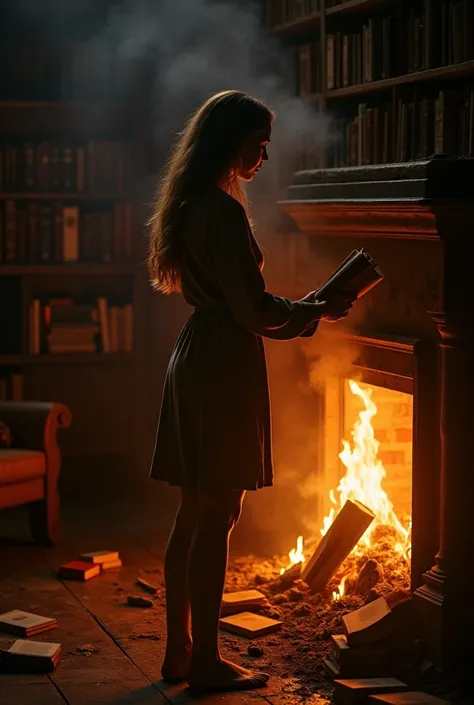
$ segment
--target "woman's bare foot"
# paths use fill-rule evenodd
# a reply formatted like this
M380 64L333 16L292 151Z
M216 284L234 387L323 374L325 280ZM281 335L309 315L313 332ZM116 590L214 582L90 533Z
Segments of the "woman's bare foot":
M192 648L192 644L178 647L167 644L165 656L161 670L163 680L169 683L178 683L187 680L187 676L190 668Z
M213 662L193 662L190 667L187 679L189 685L192 690L205 692L216 691L251 690L257 688L263 687L269 679L269 675L265 673L251 671L224 659L220 659Z

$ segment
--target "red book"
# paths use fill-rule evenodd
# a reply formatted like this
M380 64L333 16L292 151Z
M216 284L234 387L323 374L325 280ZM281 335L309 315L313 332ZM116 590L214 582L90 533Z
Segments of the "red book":
M71 561L59 567L58 576L61 578L76 580L87 580L100 574L100 565L82 561Z

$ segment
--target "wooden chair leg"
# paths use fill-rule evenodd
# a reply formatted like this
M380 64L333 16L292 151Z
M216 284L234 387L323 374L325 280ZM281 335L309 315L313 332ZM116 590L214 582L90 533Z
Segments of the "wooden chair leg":
M59 503L59 496L54 492L55 496L50 494L47 499L42 500L29 504L29 524L31 533L35 541L43 545L53 545L59 542L60 536Z

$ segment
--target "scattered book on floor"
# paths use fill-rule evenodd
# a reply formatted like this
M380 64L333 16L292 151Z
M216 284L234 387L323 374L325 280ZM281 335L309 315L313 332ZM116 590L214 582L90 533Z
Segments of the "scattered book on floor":
M114 561L119 560L119 551L111 551L102 550L96 551L83 553L79 555L79 560L96 564L100 564Z
M58 576L61 578L75 580L81 580L86 581L100 574L101 569L100 564L89 563L82 561L71 561L59 567Z
M258 611L260 607L264 605L267 601L265 597L260 591L253 589L250 590L226 593L223 595L221 611L222 616L229 616L244 611L248 611L253 612Z
M117 558L119 559L104 562L99 564L102 571L104 571L108 570L122 567L122 562L120 558Z
M389 664L368 663L364 664L346 664L342 665L336 662L331 655L324 662L324 670L327 677L333 680L346 679L364 678L385 677L389 676L392 671Z
M377 694L407 691L411 689L407 685L398 679L389 677L390 678L369 678L347 679L339 679L334 681L334 701L336 705L360 705L360 703L364 703L369 696Z
M368 702L372 705L449 705L447 701L428 694L416 691L406 691L408 692L396 693L387 693L379 695L375 695L370 697Z
M374 665L380 665L385 663L387 659L387 650L383 645L377 644L373 644L361 646L349 646L346 635L342 634L338 635L332 635L330 639L331 652L331 656L336 663L342 667L356 666L369 664Z
M0 615L0 630L11 634L28 637L46 631L48 631L57 627L57 622L55 618L45 617L20 610L12 610Z
M271 619L261 615L248 612L241 612L241 613L226 617L220 618L220 627L224 630L249 638L253 638L265 635L279 630L282 626L282 622L277 620Z
M385 599L381 597L358 609L343 616L342 619L347 642L349 646L361 646L381 641L389 636L393 631L393 621L391 611Z
M43 673L53 671L58 662L61 652L61 647L60 643L40 642L19 639L15 641L11 647L7 650L4 649L0 650L2 666L6 671L11 671L27 673Z

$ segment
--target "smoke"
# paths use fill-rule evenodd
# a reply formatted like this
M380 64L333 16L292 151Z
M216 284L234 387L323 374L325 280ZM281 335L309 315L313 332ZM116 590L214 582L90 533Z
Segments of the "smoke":
M328 120L295 95L296 62L294 52L266 33L263 20L263 3L257 0L125 0L105 8L100 6L92 9L89 16L74 14L72 9L39 9L26 1L16 4L15 11L30 27L47 27L49 44L56 41L58 50L64 45L64 34L73 35L75 45L69 68L62 80L64 98L75 100L113 96L119 102L144 111L143 126L148 125L151 117L159 169L167 153L172 139L192 112L213 93L231 88L245 91L265 101L277 114L270 155L277 156L280 165L289 163L288 178L291 172L290 160L304 143L304 151L316 154L328 140ZM111 79L111 56L117 65ZM149 101L144 105L139 92L147 94ZM261 182L268 178L263 172Z

